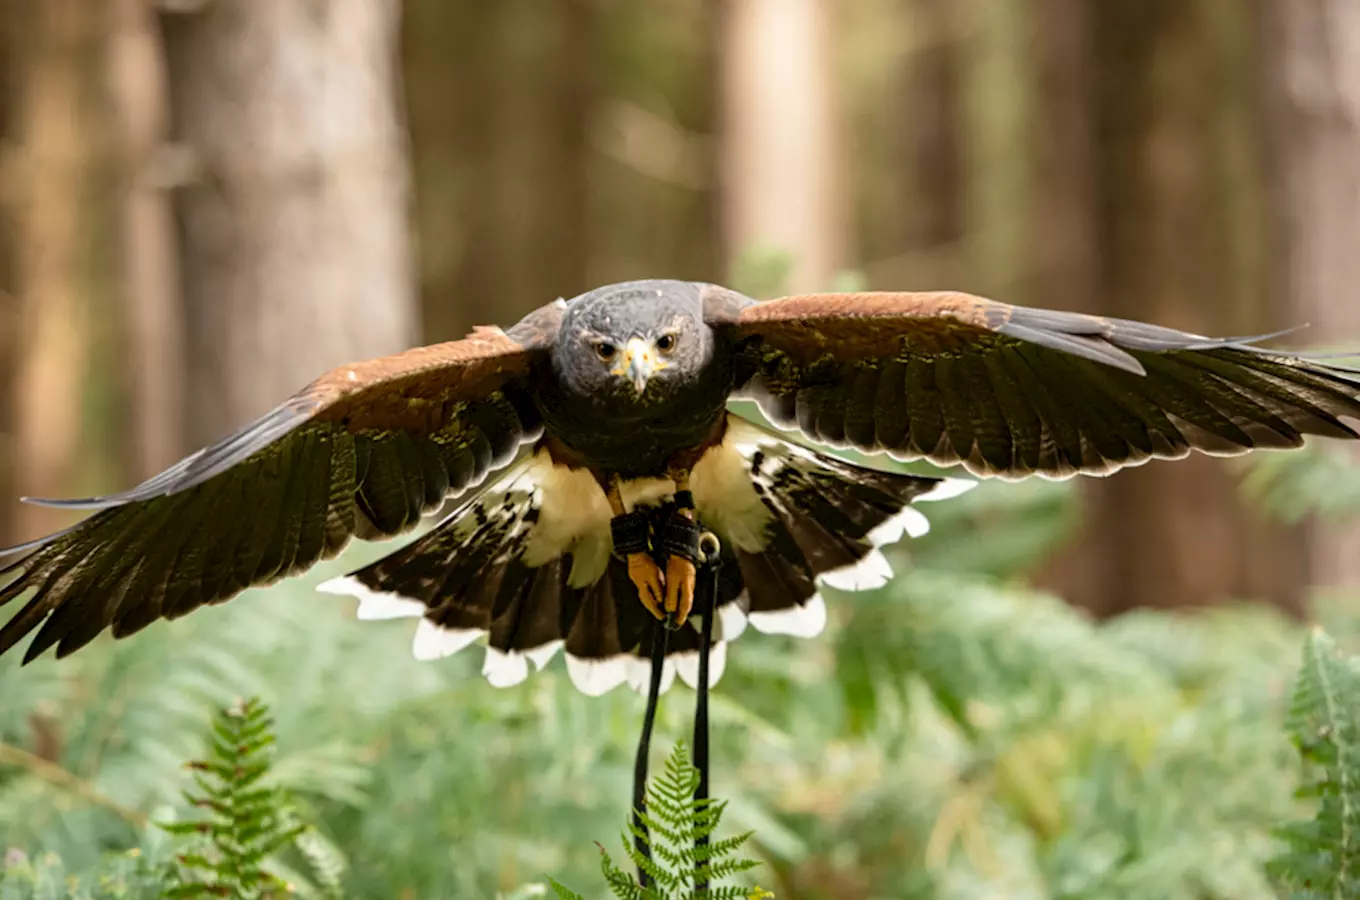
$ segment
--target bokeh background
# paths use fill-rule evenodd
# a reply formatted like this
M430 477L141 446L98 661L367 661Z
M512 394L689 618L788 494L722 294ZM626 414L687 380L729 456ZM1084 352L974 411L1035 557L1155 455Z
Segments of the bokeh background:
M37 0L33 0L3 0L0 16L0 545L32 537L70 522L15 497L84 495L130 485L249 420L332 366L462 334L609 281L656 276L722 281L758 296L841 287L968 290L1011 302L1138 318L1207 334L1259 334L1310 322L1283 344L1360 347L1360 8L1353 0ZM1323 447L1268 458L1155 463L1101 482L990 484L931 513L932 536L891 551L903 575L882 592L835 597L831 629L815 642L744 637L717 694L717 793L732 797L734 824L757 829L762 883L788 898L1268 897L1269 827L1291 810L1295 770L1278 724L1304 621L1321 618L1352 634L1346 586L1360 580L1360 477L1348 450ZM273 704L281 728L281 779L303 797L348 870L347 897L490 897L552 874L585 886L596 863L591 840L616 841L641 699L623 691L595 701L574 694L559 666L508 692L481 683L475 651L429 666L410 661L406 623L354 623L349 606L310 587L382 551L360 546L309 576L55 663L0 660L0 847L58 851L73 872L145 839L145 816L173 804L213 705L256 692ZM683 735L690 696L677 687L662 718L667 738Z

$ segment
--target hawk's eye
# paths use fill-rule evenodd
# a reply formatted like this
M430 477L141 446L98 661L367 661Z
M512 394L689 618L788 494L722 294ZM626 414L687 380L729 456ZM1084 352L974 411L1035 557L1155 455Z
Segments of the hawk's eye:
M655 345L658 350L662 352L668 352L674 348L676 343L676 338L674 334L666 334L658 338Z
M596 352L600 359L607 362L613 359L617 353L617 349L614 345L607 342L600 342L594 345Z

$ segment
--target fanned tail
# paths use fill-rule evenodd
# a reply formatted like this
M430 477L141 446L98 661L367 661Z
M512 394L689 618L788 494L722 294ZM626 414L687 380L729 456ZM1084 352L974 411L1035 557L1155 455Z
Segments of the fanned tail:
M563 648L569 677L584 692L595 696L625 683L642 692L646 688L654 620L640 603L623 563L609 555L608 504L590 494L585 473L567 473L542 454L511 470L412 544L320 589L359 598L358 618L420 617L412 649L418 658L436 660L485 638L484 676L498 687L520 683ZM821 586L853 591L881 587L892 572L879 547L928 530L926 517L909 505L914 501L954 496L973 483L870 470L809 449L733 416L724 439L693 469L692 486L701 523L715 531L723 545L711 663L714 683L722 675L728 644L750 624L762 632L810 637L820 633L827 620ZM697 674L698 623L706 611L696 609L688 627L670 635L663 689L677 676L693 685ZM668 493L639 489L640 503L669 502Z

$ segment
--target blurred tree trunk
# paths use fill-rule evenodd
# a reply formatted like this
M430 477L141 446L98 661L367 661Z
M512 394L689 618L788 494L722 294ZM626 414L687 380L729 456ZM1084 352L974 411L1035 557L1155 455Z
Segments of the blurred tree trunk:
M182 311L173 218L165 180L174 173L163 171L172 163L164 143L168 132L167 89L159 27L153 0L115 0L111 3L108 42L108 86L114 142L113 181L118 252L115 264L118 274L123 363L119 368L128 416L123 436L129 480L135 482L151 476L184 455L183 393L185 378Z
M963 148L968 174L965 193L965 214L968 227L964 268L955 287L989 296L1003 296L1015 303L1032 303L1029 217L1032 209L1033 161L1027 126L1034 113L1035 97L1026 80L1030 64L1024 35L1032 22L1024 3L993 0L969 0L955 4L962 18L965 36L963 102L967 135Z
M559 296L571 296L589 287L587 270L591 255L590 123L597 96L598 0L570 0L546 5L534 0L502 0L494 4L449 0L410 0L401 35L410 113L418 227L423 238L420 277L425 320L433 337L459 337L476 324L508 324L522 314Z
M1278 282L1294 305L1294 320L1313 325L1303 340L1355 347L1360 341L1360 251L1360 56L1360 6L1351 0L1292 0L1268 5L1265 33L1270 44L1272 134L1282 226L1276 238L1282 262ZM1360 527L1316 526L1313 530L1312 554L1315 580L1326 584L1360 584Z
M491 157L489 123L500 97L492 80L498 55L492 35L501 5L431 0L406 0L401 31L401 47L406 98L408 103L416 228L420 237L419 281L424 327L429 339L456 339L473 325L497 323L488 316L495 301L493 248L496 238L489 223L494 202L479 164Z
M1098 248L1093 221L1095 146L1091 48L1089 0L1032 0L1034 26L1029 55L1034 67L1034 111L1027 140L1033 145L1034 179L1030 251L1033 261L1034 302L1042 306L1088 312L1100 312L1096 275Z
M895 137L901 161L907 172L905 196L900 199L902 244L907 251L949 250L965 238L964 181L965 142L962 85L964 59L960 8L956 0L906 0L908 26L915 38L915 49L904 59L900 84L906 112L894 118L898 125Z
M1100 312L1152 321L1200 333L1268 332L1282 321L1284 310L1269 308L1258 268L1267 251L1261 219L1262 174L1257 160L1239 149L1260 145L1248 97L1255 93L1254 55L1240 46L1260 8L1254 4L1194 4L1176 0L1108 0L1088 5L1091 127L1095 136L1092 217L1097 253L1094 287ZM1266 523L1240 500L1231 468L1220 461L1197 456L1173 463L1157 463L1085 486L1085 520L1068 565L1059 561L1051 577L1067 597L1104 615L1142 606L1176 607L1212 603L1228 598L1263 599L1297 611L1307 570L1300 532ZM1059 15L1044 16L1053 59L1062 59L1067 21ZM1045 103L1072 101L1062 93L1042 98Z
M22 26L21 73L13 126L17 143L7 178L9 198L14 219L12 247L17 308L12 420L14 440L13 458L17 492L30 496L62 496L70 489L82 424L81 404L86 352L84 341L85 310L80 301L91 266L91 248L82 224L97 140L86 105L93 61L98 58L100 0L52 0L25 6ZM67 518L52 510L24 506L17 511L15 529L19 537L32 537L64 524Z
M1091 6L1090 0L1031 0L1035 24L1032 57L1034 68L1035 113L1029 138L1035 149L1035 180L1031 250L1034 260L1035 302L1041 306L1099 314L1108 311L1097 272L1100 248L1094 221L1096 145L1093 74L1099 61L1092 57ZM1132 549L1111 538L1097 537L1085 540L1050 562L1040 579L1051 584L1071 602L1097 609L1108 590L1107 582L1120 568L1119 559ZM1112 502L1104 483L1083 485L1082 504L1088 522L1098 521Z
M825 290L836 272L846 263L848 248L848 211L844 209L840 167L839 127L832 97L831 30L835 6L827 0L729 0L721 4L720 46L721 92L720 133L722 163L723 231L729 262L752 250L788 253L792 267L786 288L791 292Z
M15 394L13 387L16 379L18 346L18 291L15 281L13 250L16 223L15 192L17 185L16 171L12 163L18 138L15 132L15 107L19 92L21 15L19 6L12 0L0 0L0 546L7 546L18 541L15 525L17 485Z
M329 368L349 361L399 351L415 340L417 332L408 223L408 174L396 76L397 0L313 0L307 3L279 3L274 0L216 0L197 12L167 16L165 34L173 115L179 138L198 156L200 178L180 194L188 356L188 432L193 445L209 441L263 412Z

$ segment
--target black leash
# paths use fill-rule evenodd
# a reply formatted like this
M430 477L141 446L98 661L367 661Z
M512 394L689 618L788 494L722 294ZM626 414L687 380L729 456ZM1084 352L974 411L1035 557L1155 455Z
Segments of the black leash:
M645 806L645 786L647 778L650 743L659 697L659 689L667 650L669 630L666 623L656 620L652 644L650 682L642 729L635 759L633 798L633 820L637 833L635 837L635 847L642 856L649 859L651 855L647 838L648 832L647 827L640 817L640 812ZM642 886L648 886L649 877L639 866L639 879Z
M661 536L657 562L664 569L668 552L696 551L697 580L692 614L701 615L699 655L693 742L693 761L700 777L695 799L706 800L709 796L709 746L708 697L713 620L716 611L717 575L721 563L719 542L711 532L703 532L692 522L683 549L677 543L674 507L660 509L652 523ZM645 796L651 736L654 724L671 625L669 620L654 622L648 697L635 760L633 794L633 822L636 830L634 846L643 858L651 859L648 830L640 815L645 808ZM707 889L709 881L702 874L709 862L705 859L695 859L695 890ZM638 512L628 514L629 523L619 523L637 534ZM650 886L651 878L639 864L638 881L643 888ZM708 844L708 837L695 838L696 851Z
M695 795L697 800L708 801L710 780L708 708L710 673L710 655L714 618L716 614L717 578L721 561L715 537L712 552L708 554L699 571L699 578L696 590L695 608L703 611L700 630L700 640L693 741L695 766L699 774L699 784ZM695 891L707 890L709 883L704 873L710 861L700 851L710 843L707 833L696 837Z

